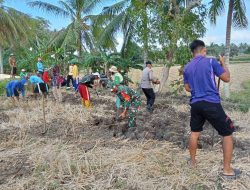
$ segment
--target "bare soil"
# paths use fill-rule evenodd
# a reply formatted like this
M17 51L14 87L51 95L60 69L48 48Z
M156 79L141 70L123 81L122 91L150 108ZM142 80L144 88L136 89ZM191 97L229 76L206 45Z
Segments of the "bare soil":
M234 110L232 103L224 102L227 111L232 117L238 127L235 136L234 166L243 170L242 178L233 182L222 180L221 175L221 163L222 159L221 144L221 139L208 123L206 125L199 141L198 161L199 161L197 169L190 169L186 162L188 157L187 146L189 131L189 115L188 96L176 96L169 93L157 95L154 114L148 114L143 105L137 117L137 128L126 130L127 122L116 119L116 111L114 107L114 97L107 92L100 93L100 98L93 94L93 108L89 109L83 108L79 97L75 97L70 91L64 91L63 103L56 103L50 96L46 104L46 126L48 130L44 134L44 123L42 115L41 98L26 100L17 107L7 106L6 100L2 99L1 103L7 108L0 112L0 189L114 189L193 189L250 189L249 183L250 179L250 167L249 163L250 155L250 134L249 130L250 120L250 113L241 113Z

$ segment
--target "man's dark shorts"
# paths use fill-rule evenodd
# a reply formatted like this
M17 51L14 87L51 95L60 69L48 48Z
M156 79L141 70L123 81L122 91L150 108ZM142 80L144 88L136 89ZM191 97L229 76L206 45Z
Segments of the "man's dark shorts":
M231 135L234 131L235 129L233 124L231 120L225 113L220 103L212 103L204 101L202 101L191 104L191 119L190 124L192 133L193 132L199 132L203 130L203 126L206 120L214 127L221 136L227 136Z
M12 69L12 74L15 75L16 75L17 71L17 69L18 68L14 67Z
M40 93L39 90L38 86L39 84L40 89L42 93L47 93L48 92L47 89L48 91L48 86L44 83L41 83L37 84L36 85L34 91L34 93Z

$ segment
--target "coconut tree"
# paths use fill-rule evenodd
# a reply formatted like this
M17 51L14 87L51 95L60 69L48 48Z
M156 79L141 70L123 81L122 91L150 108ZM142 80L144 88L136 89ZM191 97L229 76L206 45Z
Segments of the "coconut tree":
M226 6L226 2L228 3L227 24L226 29L226 33L225 54L225 61L226 65L229 65L230 48L231 36L231 30L232 26L237 29L244 28L248 27L248 21L246 15L246 9L244 0L227 0L229 1L221 0L211 0L210 3L209 14L211 23L216 25L217 17L217 16L221 15L225 10ZM230 94L229 85L226 82L224 90L225 96L227 98L229 98Z
M52 42L55 43L59 42L61 46L70 45L76 48L80 57L82 55L83 49L87 49L87 47L92 48L92 40L90 27L89 22L90 24L90 16L87 16L92 12L93 8L102 0L71 0L63 1L58 1L58 6L56 5L41 1L34 1L27 3L32 7L37 7L48 12L49 13L71 19L71 23L65 28L59 31Z
M121 32L123 35L123 44L121 49L121 53L124 57L128 48L127 44L131 44L131 41L137 41L142 44L144 57L144 63L148 59L149 35L149 11L150 3L154 2L150 0L143 1L139 0L122 0L110 6L104 8L102 12L100 13L99 17L96 21L96 26L105 26L105 28L101 35L100 35L98 40L100 44L104 44L112 40L117 33Z
M10 47L14 46L17 42L20 43L27 40L29 35L31 35L33 26L34 24L34 19L32 19L27 15L10 7L4 5L4 1L0 0L0 13L1 17L0 22L0 67L0 73L3 73L3 51L4 47Z

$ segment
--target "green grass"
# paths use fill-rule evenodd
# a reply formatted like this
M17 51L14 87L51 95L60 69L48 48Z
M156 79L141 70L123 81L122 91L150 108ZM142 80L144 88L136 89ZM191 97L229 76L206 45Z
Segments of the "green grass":
M6 80L1 80L0 83L0 95L1 95L5 94L6 90L5 87L6 89L6 84L11 80L9 79L4 79Z
M244 112L248 112L248 111L250 108L250 81L247 81L243 83L243 87L244 89L239 92L232 92L231 95L230 99L234 104L235 102L240 111Z
M237 56L236 56L232 58L230 58L230 62L231 64L244 63L250 63L250 54L242 54Z

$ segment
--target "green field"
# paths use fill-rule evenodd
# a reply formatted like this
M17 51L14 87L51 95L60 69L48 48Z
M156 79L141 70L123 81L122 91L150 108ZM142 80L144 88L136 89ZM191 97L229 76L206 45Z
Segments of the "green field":
M230 58L230 62L231 64L244 63L250 63L250 54L241 54L232 58Z

